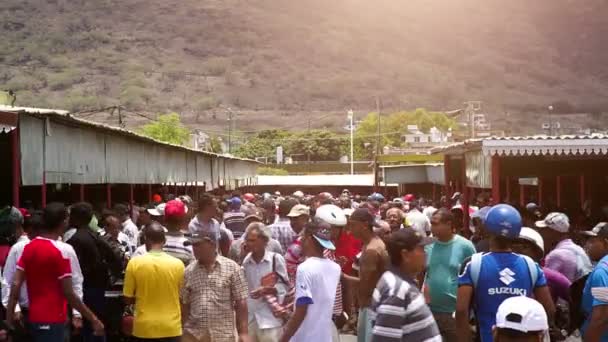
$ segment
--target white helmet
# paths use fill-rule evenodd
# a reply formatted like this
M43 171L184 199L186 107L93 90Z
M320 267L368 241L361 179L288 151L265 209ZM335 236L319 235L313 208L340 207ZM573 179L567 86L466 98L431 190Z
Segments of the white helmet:
M524 239L534 243L536 246L540 248L544 255L544 241L542 237L538 232L533 229L526 227L522 227L519 236L520 239Z
M299 191L295 191L293 194L294 197L298 198L302 198L304 197L304 193L303 192L298 190Z
M330 204L326 204L319 207L316 211L315 218L320 219L333 226L346 226L347 220L344 210L335 205Z

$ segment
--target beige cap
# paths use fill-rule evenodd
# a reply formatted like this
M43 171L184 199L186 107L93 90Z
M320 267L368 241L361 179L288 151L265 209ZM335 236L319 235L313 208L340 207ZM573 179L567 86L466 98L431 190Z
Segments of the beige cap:
M300 204L293 206L287 217L298 217L304 215L310 216L310 208L304 205Z

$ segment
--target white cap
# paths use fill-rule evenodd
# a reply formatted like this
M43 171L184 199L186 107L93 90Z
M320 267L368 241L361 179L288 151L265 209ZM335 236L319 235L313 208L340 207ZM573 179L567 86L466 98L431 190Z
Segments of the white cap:
M303 192L298 190L299 191L295 191L293 194L293 196L298 198L302 198L304 197L304 193Z
M166 203L162 203L158 205L153 209L147 209L148 213L153 216L164 216L165 209L166 205ZM186 208L186 213L187 211L187 206Z
M568 233L570 225L568 216L562 213L557 212L553 212L548 214L544 220L538 221L536 222L536 226L540 228L549 228L558 232L563 233Z
M536 231L533 229L526 227L522 227L519 237L520 239L524 239L534 243L543 253L544 255L544 240L540 234Z
M502 302L497 311L496 318L496 327L516 330L522 332L535 332L548 330L548 322L547 315L543 306L535 300L524 296L517 296L508 298Z

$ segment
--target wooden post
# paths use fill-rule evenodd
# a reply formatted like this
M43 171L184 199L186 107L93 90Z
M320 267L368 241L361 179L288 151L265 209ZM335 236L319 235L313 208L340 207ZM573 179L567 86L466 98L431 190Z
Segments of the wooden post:
M112 201L111 196L112 192L111 189L111 184L107 183L106 186L106 194L107 204L107 208L110 209L112 208Z
M436 185L434 182L432 185L432 197L433 201L436 201Z
M526 205L525 200L525 186L526 185L520 184L520 205L522 208Z
M10 132L10 140L12 152L11 160L12 180L12 202L14 207L20 207L20 187L21 183L20 160L19 131L18 126Z
M177 182L174 182L174 194L177 198L178 194L178 187Z
M538 177L538 204L541 208L543 205L543 179L542 177Z
M560 208L561 208L561 176L556 176L556 195L557 207Z
M81 183L79 186L79 199L82 203L85 199L85 185Z
M586 200L585 195L586 197L585 190L585 175L580 175L579 182L579 196L580 204L581 208L582 206Z
M491 160L492 180L491 178L492 186L492 194L493 204L497 204L501 202L500 181L500 159L498 155L492 155Z
M152 186L151 184L147 184L148 195L148 199L144 202L148 202L146 203L152 202Z

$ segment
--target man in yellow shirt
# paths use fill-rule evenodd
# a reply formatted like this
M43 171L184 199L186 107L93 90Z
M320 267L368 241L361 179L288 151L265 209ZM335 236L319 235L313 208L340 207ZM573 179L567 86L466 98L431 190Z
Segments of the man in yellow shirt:
M164 230L160 224L154 222L145 227L145 234L147 254L133 258L127 265L123 293L127 304L135 304L135 311L133 329L133 336L137 339L142 341L179 342L182 334L179 292L183 282L185 268L183 262L163 252L163 246L165 242Z

